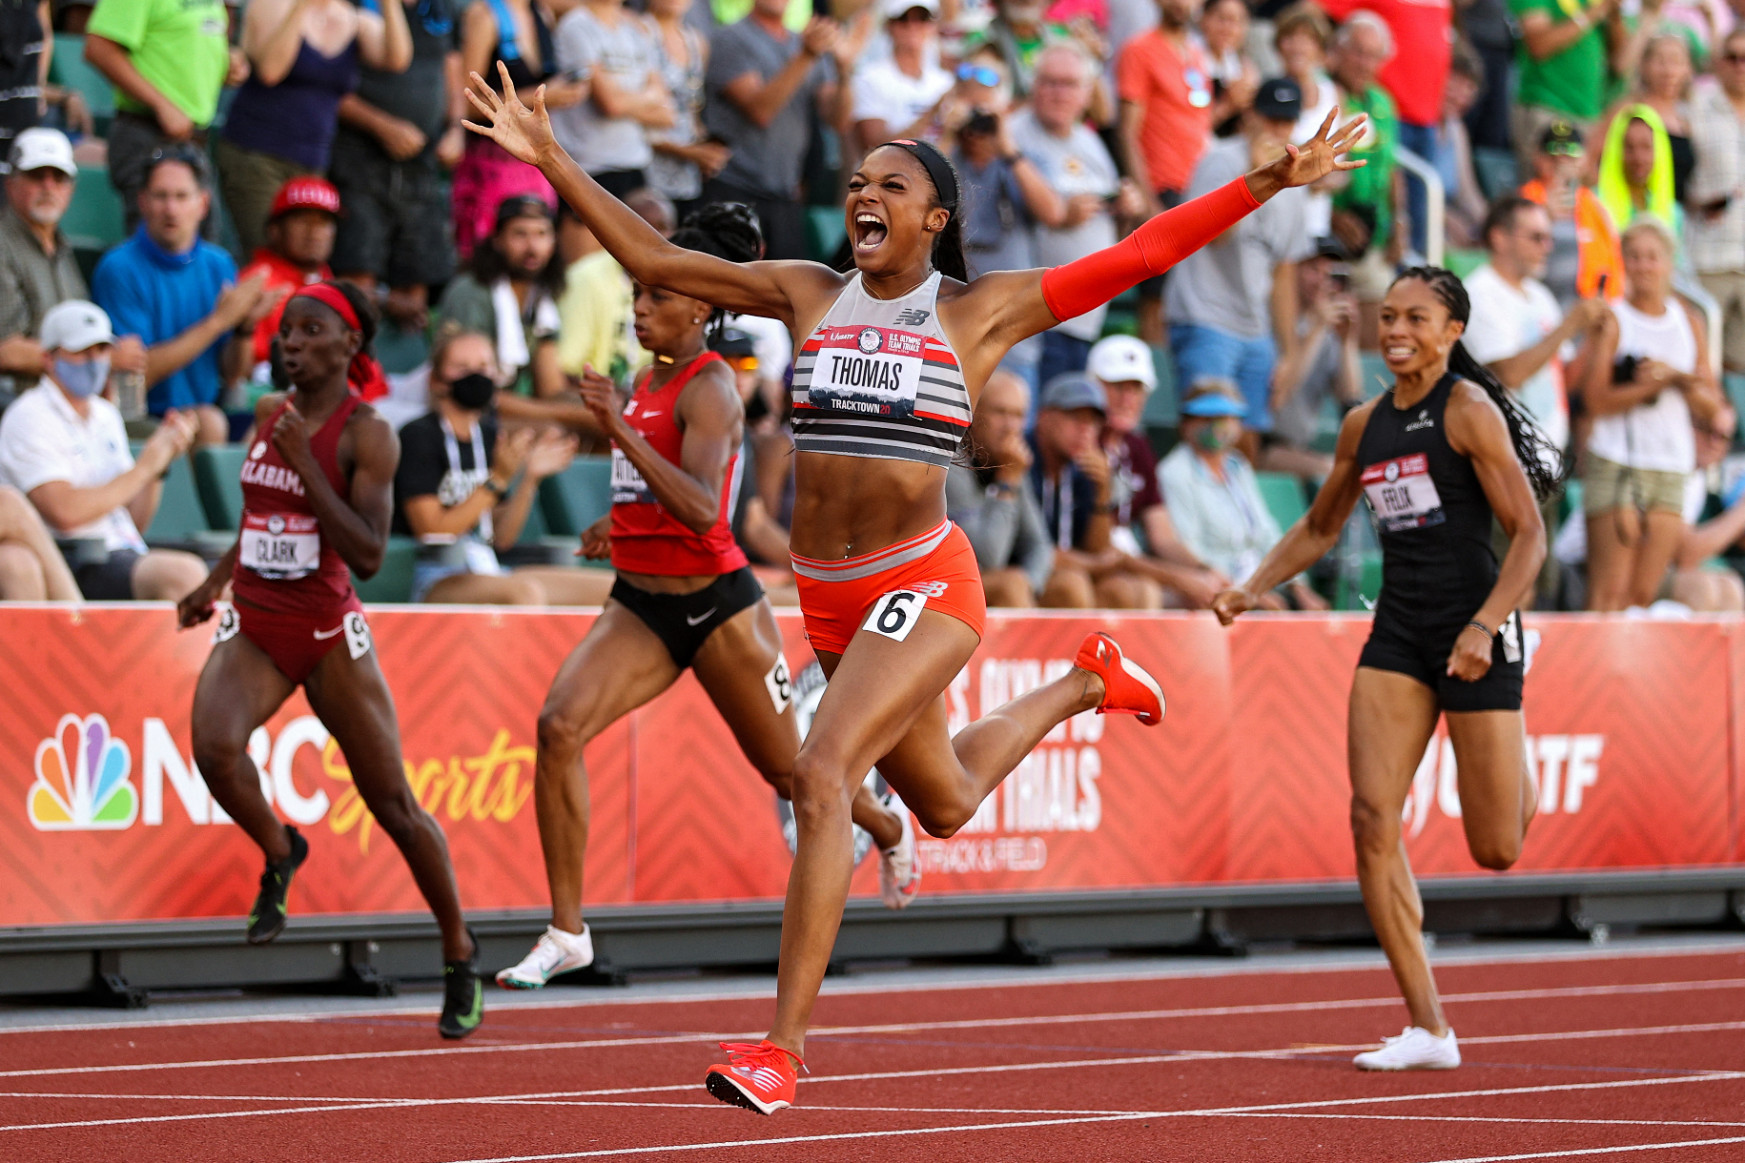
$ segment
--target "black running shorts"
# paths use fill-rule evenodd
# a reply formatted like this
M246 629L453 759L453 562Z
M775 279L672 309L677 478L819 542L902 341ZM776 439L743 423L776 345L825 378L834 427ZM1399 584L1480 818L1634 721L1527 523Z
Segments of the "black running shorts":
M1427 628L1409 626L1404 618L1387 614L1384 609L1378 609L1371 634L1360 656L1359 666L1404 674L1433 689L1443 712L1521 710L1524 674L1524 654L1520 617L1513 615L1493 638L1492 666L1482 678L1469 682L1447 675L1447 664L1455 642L1467 622L1447 623Z
M662 641L675 663L683 670L690 666L697 652L715 629L743 610L754 605L763 598L764 592L748 566L718 577L707 587L689 594L668 594L649 592L631 585L619 577L609 597L637 615Z

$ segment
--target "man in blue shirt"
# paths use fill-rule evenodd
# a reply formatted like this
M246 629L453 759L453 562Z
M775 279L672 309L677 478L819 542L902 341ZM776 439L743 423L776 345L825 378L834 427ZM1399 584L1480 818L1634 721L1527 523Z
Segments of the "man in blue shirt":
M236 266L226 251L200 238L201 223L209 212L211 201L204 158L196 151L181 146L152 154L139 200L142 223L136 234L104 255L93 273L93 299L109 313L117 333L138 335L147 347L146 376L148 411L159 417L172 409L199 420L198 443L223 443L228 437L228 424L219 404L225 387L248 371L253 329L284 295L266 296L264 274L236 283Z

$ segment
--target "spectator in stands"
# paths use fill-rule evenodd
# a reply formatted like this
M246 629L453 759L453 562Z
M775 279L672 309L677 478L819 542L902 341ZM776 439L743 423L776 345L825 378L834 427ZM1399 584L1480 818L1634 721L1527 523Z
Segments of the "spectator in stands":
M1642 215L1651 215L1671 227L1674 237L1682 237L1683 212L1674 196L1674 168L1669 136L1654 109L1644 103L1625 106L1610 124L1600 158L1596 192L1615 224L1622 228Z
M803 207L799 201L801 170L809 144L814 114L835 127L846 121L856 59L872 26L860 21L856 35L845 36L834 20L815 16L799 35L782 25L788 0L754 0L749 16L714 33L707 72L704 123L709 132L733 151L724 169L704 186L703 200L748 203L759 217L769 259L800 259L807 255Z
M1487 211L1486 199L1475 170L1465 117L1483 88L1484 78L1481 60L1465 40L1456 43L1444 92L1441 122L1435 129L1432 154L1425 157L1436 169L1445 191L1445 236L1448 246L1466 248L1482 245L1482 224Z
M1675 201L1686 203L1690 180L1696 161L1691 125L1689 100L1694 76L1689 42L1677 33L1661 33L1648 39L1643 49L1640 67L1632 91L1613 104L1596 131L1596 140L1607 141L1616 118L1631 106L1646 105L1657 115L1667 135Z
M1363 308L1364 336L1372 341L1380 302L1391 283L1403 246L1395 228L1404 208L1404 183L1397 168L1395 154L1399 144L1399 121L1393 97L1377 83L1378 70L1394 56L1395 48L1389 27L1371 12L1361 10L1354 13L1335 33L1332 70L1344 94L1346 115L1367 115L1365 132L1350 156L1367 164L1351 172L1346 186L1333 196L1332 230L1353 256L1353 288Z
M674 128L678 111L661 73L658 49L642 17L626 9L622 0L583 0L560 18L554 35L559 70L590 77L589 99L552 114L553 135L583 169L613 195L620 198L647 185L647 169L653 157L648 132Z
M648 0L649 28L657 46L662 77L675 103L675 123L671 129L650 134L653 156L648 169L649 186L673 202L681 218L699 203L703 181L718 174L728 161L731 151L720 142L706 139L701 122L709 46L700 29L685 19L692 7L688 0Z
M1465 118L1471 146L1477 149L1515 155L1510 123L1514 87L1515 31L1507 0L1464 0L1458 5L1460 34L1471 44L1481 63L1482 88ZM1502 191L1487 189L1487 193L1496 194Z
M1165 457L1158 470L1159 484L1182 541L1196 556L1225 577L1247 578L1282 534L1265 501L1250 463L1234 450L1247 405L1233 382L1209 377L1193 383L1181 407L1181 442ZM1265 596L1261 608L1325 610L1326 602L1299 577Z
M115 86L116 115L107 135L109 178L120 195L128 232L132 232L140 219L139 201L154 152L184 143L203 149L223 85L240 83L248 71L246 59L229 48L227 10L222 0L99 0L86 28L85 59ZM216 222L207 224L207 237L216 237Z
M1012 133L1010 117L1004 109L981 109L968 119L957 132L957 149L951 156L960 177L964 250L971 279L992 271L1027 269L1035 265L1031 225L1041 207L1058 203L1058 197L1033 161L1017 149Z
M559 324L557 346L559 368L568 376L578 377L589 368L608 376L616 383L628 388L630 375L650 361L648 354L635 339L633 327L633 285L628 275L613 256L602 247L569 265L558 307ZM678 222L672 201L650 188L628 192L623 201L664 237L672 235Z
M1206 0L1199 22L1199 32L1213 89L1212 123L1215 136L1228 137L1237 133L1241 115L1251 104L1261 78L1256 66L1245 51L1249 30L1249 12L1245 0Z
M1214 377L1239 384L1247 405L1245 424L1250 455L1257 455L1259 437L1273 430L1270 398L1274 367L1280 351L1292 347L1297 316L1295 264L1314 252L1306 230L1304 196L1300 190L1285 190L1210 244L1179 262L1173 272L1167 295L1171 347L1182 382ZM1265 80L1243 118L1241 136L1217 143L1201 158L1188 191L1189 198L1212 192L1281 153L1296 125L1301 103L1301 91L1289 77Z
M891 43L891 59L868 64L855 75L851 114L854 148L864 152L894 137L938 140L942 127L942 103L954 86L954 76L938 64L934 31L939 12L938 0L881 0L880 8Z
M558 361L557 339L560 326L556 297L563 289L564 269L557 250L551 207L538 195L524 194L506 199L496 210L495 228L486 243L473 250L469 270L456 276L448 285L433 314L438 325L445 321L494 337L496 363L510 394L544 400L562 394L567 386Z
M1125 571L1148 577L1168 590L1167 605L1179 603L1191 608L1206 608L1219 590L1230 584L1230 579L1206 566L1179 540L1158 486L1156 458L1141 428L1146 401L1156 385L1152 350L1134 336L1113 335L1099 341L1090 352L1086 373L1104 390L1108 409L1099 442L1109 461L1113 518L1110 539Z
M251 0L244 10L241 43L252 69L229 108L215 153L224 200L243 253L252 254L262 245L271 204L281 186L294 176L327 172L341 102L358 84L360 65L399 74L411 64L412 46L405 10L399 2L365 8L340 0Z
M1210 136L1213 99L1205 56L1190 35L1200 0L1158 0L1159 25L1127 42L1116 63L1119 109L1119 138L1125 170L1147 199L1148 217L1180 203ZM1158 277L1140 285L1139 337L1154 345L1164 342L1162 306L1163 278Z
M9 485L0 485L0 601L50 601L77 602L82 597L72 573L43 520L21 491Z
M445 283L454 273L455 258L444 169L456 167L464 153L467 134L458 124L467 110L463 85L449 75L456 54L456 0L404 0L412 57L405 71L361 67L357 89L341 99L329 173L345 208L333 245L333 265L339 277L369 291L388 288L382 305L389 320L408 331L423 331L427 324L430 290Z
M1008 370L996 370L988 379L977 402L967 444L968 460L951 465L946 484L948 517L964 530L974 548L989 606L1033 608L1047 585L1055 552L1045 528L1031 478L1032 452L1023 432L1029 416L1029 388L1022 378Z
M1586 412L1593 417L1583 475L1589 570L1589 609L1605 611L1652 604L1683 535L1685 481L1696 465L1692 424L1712 426L1725 403L1711 371L1704 319L1671 292L1675 244L1664 223L1645 215L1623 231L1623 251L1628 293L1605 316L1581 389Z
M1275 20L1275 45L1285 75L1296 82L1302 94L1302 109L1290 142L1300 145L1312 139L1329 114L1342 105L1342 95L1326 70L1327 54L1334 33L1330 22L1313 0L1300 0L1279 12ZM1331 234L1332 193L1348 180L1343 172L1335 171L1306 189L1305 213L1307 232L1311 237L1322 238Z
M529 95L543 83L546 109L556 112L586 101L590 87L586 75L558 74L552 30L554 19L543 0L470 0L462 14L461 54L463 74L479 74L492 89L501 91L497 62L503 63L516 90ZM475 244L491 236L497 208L514 195L533 194L555 208L557 195L537 169L511 157L487 137L468 133L465 140L464 157L454 173L452 207L457 252L462 261L471 257Z
M73 559L75 581L89 600L178 600L205 579L205 563L191 553L148 549L139 532L150 525L161 495L161 479L174 459L187 451L197 431L193 419L170 412L134 461L118 408L101 397L115 338L108 316L90 301L70 300L52 308L43 320L42 337L50 368L35 389L25 392L0 418L0 480L24 493L57 536L93 544Z
M45 105L44 86L51 52L49 4L46 0L7 0L0 7L0 68L0 157L8 156L17 135L39 123Z
M1545 128L1534 162L1535 178L1520 189L1521 196L1545 206L1552 220L1552 248L1543 280L1565 308L1577 298L1598 297L1615 300L1624 293L1623 267L1617 231L1607 210L1592 190L1581 184L1584 154L1580 131L1569 121L1554 121Z
M1324 481L1334 464L1331 454L1313 448L1321 429L1321 417L1329 399L1343 412L1364 400L1358 340L1358 304L1349 291L1349 273L1344 248L1333 239L1323 239L1315 254L1297 264L1298 312L1294 327L1295 341L1280 358L1274 378L1271 402L1275 421L1271 438L1264 441L1258 466L1267 471L1288 473L1312 482Z
M1531 169L1535 162L1533 148L1553 122L1566 121L1584 135L1592 131L1603 110L1609 70L1625 76L1633 71L1624 55L1631 37L1624 20L1622 0L1508 0L1520 30L1516 59L1518 86L1512 113L1512 137L1524 169ZM1659 0L1643 3L1644 12L1658 15Z
M222 443L228 439L228 423L219 405L225 389L250 368L255 327L278 302L266 295L264 274L238 282L235 264L225 251L199 237L211 203L204 157L188 146L157 152L148 162L139 202L144 221L140 230L102 257L92 277L93 296L124 334L137 335L146 346L145 373L150 414L162 417L174 410L195 424L198 443Z
M251 360L254 367L270 363L286 298L300 288L333 278L328 262L333 252L337 224L342 214L338 190L323 177L305 176L291 178L280 188L271 206L265 234L265 243L239 277L244 281L262 275L265 293L274 303L253 329Z
M1683 516L1686 526L1674 558L1673 569L1664 592L1672 599L1698 612L1738 612L1745 609L1745 583L1736 569L1721 557L1739 548L1745 537L1745 479L1734 482L1724 496L1709 483L1730 450L1737 417L1730 405L1723 407L1712 424L1696 426L1695 435L1697 471L1688 478Z
M1063 42L1046 47L1036 59L1032 102L1008 118L1012 143L1039 173L1046 195L1035 203L1034 262L1045 267L1062 265L1113 245L1117 241L1116 214L1134 218L1144 212L1144 201L1136 186L1123 180L1102 139L1085 123L1097 66L1075 42ZM1100 337L1107 310L1106 304L1044 332L1038 379L1045 383L1064 372L1083 371L1092 344Z
M1036 60L1052 31L1057 38L1065 33L1058 25L1051 29L1044 19L1046 4L1041 0L996 0L994 14L979 39L999 56L1015 94L1020 99L1028 98L1032 90Z
M1113 543L1116 512L1111 465L1099 439L1108 410L1102 386L1080 372L1057 377L1044 387L1032 440L1031 483L1041 504L1044 531L1056 549L1048 582L1039 604L1056 608L1161 608L1163 599L1160 583L1131 567L1131 559Z
M0 212L0 410L49 368L38 334L43 315L57 303L88 296L72 247L59 225L71 201L78 175L71 145L60 131L38 127L24 130L13 143L9 156L9 173L5 179L6 205ZM135 336L117 341L111 361L119 371L144 371L144 347Z
M1728 34L1715 51L1715 81L1700 83L1695 92L1690 119L1696 166L1691 177L1687 239L1696 273L1723 310L1724 365L1729 372L1745 372L1745 28Z
M576 453L575 438L556 429L522 425L502 434L490 413L499 378L490 335L454 328L442 333L433 352L430 382L431 411L400 429L400 460L395 479L396 526L425 544L415 569L414 600L438 603L530 605L599 603L610 589L610 572L553 566L504 570L496 554L513 546L523 531L542 481L568 468Z

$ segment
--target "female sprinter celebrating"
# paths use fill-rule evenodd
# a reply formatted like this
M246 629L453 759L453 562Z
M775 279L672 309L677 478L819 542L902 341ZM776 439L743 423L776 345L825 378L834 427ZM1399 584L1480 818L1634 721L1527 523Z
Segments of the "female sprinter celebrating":
M636 339L656 360L623 409L611 381L593 374L583 380L584 399L613 443L613 510L585 534L584 551L590 558L610 555L618 577L601 615L555 677L538 724L536 808L552 903L552 922L523 962L496 975L504 987L529 989L593 962L592 939L582 919L583 866L589 826L589 787L582 755L586 744L623 715L655 698L691 667L758 772L786 797L800 741L779 630L769 603L728 527L739 482L738 452L743 439L743 409L730 366L706 346L706 329L721 313L705 302L638 282L633 293ZM853 820L872 835L882 851L881 890L892 908L908 904L919 880L911 818L883 806L864 785L854 796ZM672 244L734 263L754 259L762 249L757 225L745 206L708 207L673 235Z
M461 1039L477 1028L483 1013L476 944L465 924L442 829L418 803L405 779L395 712L350 575L370 576L380 566L388 535L399 447L392 429L352 388L382 375L366 351L376 327L366 298L350 285L326 283L304 288L288 299L280 325L281 362L294 390L262 399L256 410L257 437L241 472L244 507L240 537L201 585L178 604L178 618L184 628L209 620L219 596L234 574L234 605L223 614L191 710L194 759L215 800L263 850L268 860L246 934L251 945L272 941L285 927L290 880L309 852L296 828L281 823L261 793L258 773L246 750L249 738L301 684L315 714L342 748L364 803L404 856L443 933L445 993L439 1028L444 1037Z
M784 908L776 1020L765 1042L726 1045L729 1062L709 1068L705 1083L715 1097L766 1113L791 1105L810 1014L837 934L852 872L851 794L874 764L931 835L949 837L1049 730L1072 715L1090 709L1133 713L1154 724L1164 711L1158 685L1103 633L1088 636L1068 673L950 736L943 692L978 646L986 610L973 550L944 513L944 481L982 385L1010 346L1102 303L1217 236L1278 191L1360 163L1334 160L1361 131L1361 121L1332 132L1332 117L1312 141L1219 191L1160 216L1115 247L1050 271L1003 272L965 281L955 172L931 145L900 140L872 150L850 180L845 210L855 271L847 276L808 261L736 263L670 245L586 176L554 142L540 93L527 108L506 80L500 97L475 75L468 95L488 126L469 126L540 168L579 216L639 283L672 289L735 312L779 318L795 338L796 501L792 531L793 562L809 639L830 682L795 764L792 786L799 841Z
M1348 414L1341 429L1332 471L1312 505L1241 587L1220 592L1212 607L1225 625L1332 549L1360 494L1369 499L1384 553L1382 589L1350 693L1348 747L1358 876L1368 912L1407 1003L1413 1025L1355 1061L1366 1070L1453 1069L1461 1062L1455 1037L1444 1018L1421 938L1422 907L1400 836L1401 808L1440 713L1445 714L1457 764L1462 819L1472 857L1485 868L1507 869L1517 858L1537 800L1525 759L1521 702L1525 660L1517 605L1530 594L1547 546L1536 498L1552 495L1562 483L1562 459L1495 377L1459 343L1470 313L1465 287L1446 269L1418 267L1400 274L1381 305L1380 337L1384 359L1396 378L1391 389ZM1510 539L1500 568L1490 546L1493 514Z

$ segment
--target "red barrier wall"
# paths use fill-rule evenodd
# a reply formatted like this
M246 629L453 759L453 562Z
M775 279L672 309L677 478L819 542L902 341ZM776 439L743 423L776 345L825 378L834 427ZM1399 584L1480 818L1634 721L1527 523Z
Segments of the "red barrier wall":
M1053 733L954 839L922 841L928 892L1047 890L1351 877L1343 726L1351 669L1369 627L1363 617L1254 618L1226 632L1205 616L1167 615L1096 621L1068 616L995 617L980 650L946 695L955 726L1064 670L1086 629L1105 624L1162 679L1170 704L1164 726L1151 731L1126 718L1079 717ZM188 753L192 687L209 648L206 632L176 633L167 610L146 608L30 609L0 611L0 926L234 915L246 911L259 870L259 852L213 812ZM1745 676L1745 635L1731 622L1656 623L1574 617L1532 619L1544 639L1526 688L1529 750L1541 783L1541 808L1519 869L1552 870L1706 865L1745 861L1738 811L1745 721L1734 694ZM447 831L468 908L544 907L546 900L532 797L534 724L549 678L592 620L585 614L401 609L371 613L377 648L398 703L409 778ZM590 747L594 833L588 857L588 897L596 903L774 898L783 892L788 862L773 795L743 759L694 680L688 678ZM296 695L251 746L278 808L310 837L314 857L298 879L298 911L344 913L422 909L405 868L353 793L346 762ZM1458 777L1440 731L1417 772L1404 820L1415 867L1429 875L1474 872L1458 819ZM792 666L810 661L796 617L782 616ZM875 887L865 866L856 891Z

